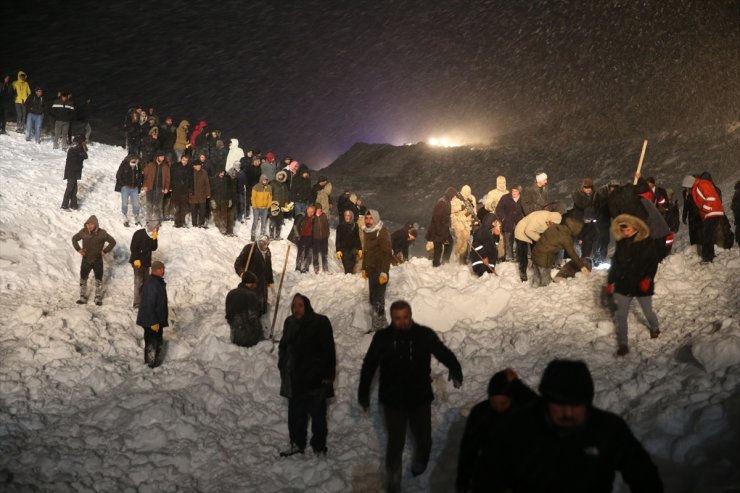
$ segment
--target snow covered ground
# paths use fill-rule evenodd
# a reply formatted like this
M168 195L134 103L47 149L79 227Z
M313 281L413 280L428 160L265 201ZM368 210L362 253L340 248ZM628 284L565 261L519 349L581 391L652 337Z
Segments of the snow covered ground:
M238 238L225 238L215 230L172 229L170 222L164 225L155 257L166 263L171 325L165 332L167 347L164 364L153 371L143 364L143 330L136 326L128 245L135 229L122 226L119 194L114 192L114 176L125 150L98 144L90 149L79 191L81 211L62 212L64 154L45 140L39 147L12 133L0 139L0 491L327 491L379 491L385 438L374 392L369 416L355 404L359 369L371 337L364 334L370 323L365 282L358 276L344 276L335 261L329 274L300 275L293 271L295 251L290 250L282 300L300 291L333 323L338 359L336 397L329 406L329 457L300 456L279 460L277 452L288 444L286 401L280 397L275 346L268 340L248 349L231 346L222 308L227 291L238 283L231 265L248 238L248 225L237 225ZM391 271L387 299L405 298L412 303L415 319L436 329L461 362L466 379L461 390L452 389L443 366L434 363L433 454L427 473L415 479L406 470L403 484L408 491L453 491L459 438L469 408L485 397L486 382L494 372L510 365L535 388L546 363L554 357L584 358L595 377L597 405L623 415L658 463L669 492L740 491L740 252L720 251L714 263L703 267L681 231L677 250L659 269L654 302L663 334L653 341L636 306L630 316L630 355L616 360L614 325L598 303L598 289L605 279L605 270L537 290L519 282L513 264L500 265L498 277L474 278L463 266L449 265L432 271L429 260L418 258ZM69 240L93 212L119 243L106 261L104 306L77 305L79 258ZM279 277L289 243L285 240L271 244L274 270ZM281 303L274 332L278 340L289 303ZM267 333L272 318L264 318Z

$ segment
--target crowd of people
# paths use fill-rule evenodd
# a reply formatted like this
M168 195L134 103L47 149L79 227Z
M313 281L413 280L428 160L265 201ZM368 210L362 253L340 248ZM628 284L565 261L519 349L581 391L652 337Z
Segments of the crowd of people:
M379 367L379 397L387 432L385 490L400 491L403 452L407 427L415 441L412 475L424 473L431 453L431 355L445 365L456 389L463 384L462 366L433 330L413 322L411 305L399 299L390 306L391 323L386 320L385 299L392 266L407 261L421 227L408 222L391 234L376 208L369 208L348 189L333 202L331 182L322 174L313 181L309 167L288 156L278 161L274 153L242 148L235 137L226 146L220 132L201 120L191 132L188 120L161 119L154 108L136 107L127 112L124 124L128 154L117 169L115 191L120 193L122 222L142 227L132 234L129 261L133 269L133 307L138 310L136 323L144 329L145 363L153 368L162 364L163 330L169 325L164 263L153 259L162 222L172 220L175 228L207 228L211 220L222 234L233 237L235 224L251 220L250 240L233 263L240 283L226 295L225 312L233 344L249 347L266 338L261 319L267 312L269 287L275 282L269 242L282 240L284 220L294 220L286 239L297 245L295 270L300 273L329 271L330 229L336 228L334 253L346 275L360 274L368 283L372 339L361 368L357 402L366 411L370 404L369 390L374 374ZM520 280L541 288L553 281L552 268L559 267L554 281L589 273L592 267L609 261L608 279L602 295L614 312L619 356L628 355L627 316L632 298L638 298L652 338L660 336L659 322L652 308L655 275L681 224L688 224L690 240L705 263L713 261L715 243L729 249L734 238L722 205L721 192L707 172L683 180L683 213L671 190L658 187L655 179L636 175L631 183L612 181L597 189L591 178L584 178L572 197L571 207L550 197L547 173L537 172L532 185L508 187L505 176L496 178L496 186L477 201L470 187L448 188L434 205L425 238L432 268L452 261L467 265L475 276L498 275L497 264L515 262ZM592 405L593 383L584 362L555 360L545 369L537 394L521 382L511 368L495 374L488 387L488 399L473 408L462 440L457 479L457 491L610 491L616 470L634 490L663 491L655 466L621 419ZM312 422L311 446L317 455L327 454L327 399L332 398L337 358L330 319L315 312L307 296L296 293L291 302L291 315L284 321L278 360L282 395L288 398L289 447L281 456L305 453L308 421ZM70 93L62 92L48 105L39 86L32 94L24 72L11 84L7 75L2 86L3 101L15 100L18 131L39 142L44 117L52 117L54 146L67 149L63 209L79 209L76 193L91 134L86 111L75 105ZM88 303L87 281L91 270L95 276L94 303L103 304L103 259L117 243L92 214L71 242L81 256L79 304ZM736 184L732 205L737 229L740 201ZM616 246L610 261L608 254L612 236ZM537 471L524 465L538 463ZM71 126L74 120L87 126Z

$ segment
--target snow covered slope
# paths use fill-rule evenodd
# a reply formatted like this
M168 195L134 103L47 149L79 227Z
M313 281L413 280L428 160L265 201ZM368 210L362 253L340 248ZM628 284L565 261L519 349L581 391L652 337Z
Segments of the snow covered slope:
M237 225L238 238L225 238L215 230L173 229L170 222L164 225L155 257L166 262L172 327L165 330L167 350L164 364L153 371L143 364L143 336L131 307L132 271L127 262L132 229L121 225L119 194L113 192L115 172L125 153L122 148L94 145L84 169L79 192L81 211L61 212L64 154L45 141L38 147L14 133L0 140L0 491L377 491L380 487L385 437L374 391L370 415L364 415L355 402L359 367L370 340L366 285L359 276L342 276L338 262L329 274L295 274L294 253L286 241L272 243L273 266L278 276L287 253L288 268L275 330L278 340L290 297L298 291L308 296L318 312L328 315L333 324L338 354L336 397L329 406L329 457L300 456L279 460L277 451L287 445L287 402L279 396L277 353L269 340L247 350L231 345L223 313L224 296L238 281L231 265L248 238L248 225ZM433 450L429 471L415 479L405 472L404 485L408 491L452 491L460 434L469 408L485 397L486 384L493 372L511 365L529 385L536 386L547 362L555 357L583 358L589 365L596 381L596 405L624 415L661 469L668 491L730 491L740 483L739 426L740 384L739 250L720 251L713 265L701 266L693 249L684 248L667 259L658 271L654 304L662 326L661 338L652 341L640 313L630 314L630 355L616 360L614 325L596 301L605 271L536 290L519 282L513 264L501 265L499 277L474 278L462 266L450 265L434 270L426 259L417 259L392 270L387 299L408 298L419 322L433 326L461 361L466 380L461 390L452 389L443 366L434 363ZM79 259L69 240L93 212L119 243L106 261L104 306L76 305Z

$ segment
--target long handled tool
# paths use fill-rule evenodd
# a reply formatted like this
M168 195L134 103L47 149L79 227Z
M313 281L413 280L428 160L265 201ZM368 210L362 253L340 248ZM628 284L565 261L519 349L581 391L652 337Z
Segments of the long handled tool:
M289 244L285 255L285 259L280 282L278 289L275 306L274 313L269 338L273 340L274 329L277 317L279 306L282 288L286 270L287 266L290 249L291 245Z
M253 242L251 246L247 261L245 265L244 271L242 273L242 278L247 271L248 271L255 246L256 242Z
M637 184L643 163L646 152L646 149L648 142L647 138L643 143L641 154L638 164L636 173L633 181L633 185Z
M471 251L475 252L478 257L484 264L488 268L490 272L497 276L498 276L498 273L494 270L496 269L492 267L488 264L486 264L483 258L473 246L472 242L473 241L469 239L468 241L468 245L471 250Z

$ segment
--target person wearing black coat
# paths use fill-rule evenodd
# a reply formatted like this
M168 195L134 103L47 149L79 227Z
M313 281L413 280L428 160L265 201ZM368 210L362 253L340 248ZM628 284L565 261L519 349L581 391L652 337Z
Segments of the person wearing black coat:
M163 331L168 325L168 301L165 280L164 282L165 266L161 261L153 261L151 268L151 275L142 287L140 304L136 323L144 329L145 351L145 363L151 368L159 366L162 361Z
M337 257L342 263L345 274L353 274L356 261L358 255L362 256L362 247L359 234L359 227L352 211L347 208L341 216L341 221L337 226L335 244Z
M121 163L116 174L116 181L114 191L121 192L121 209L124 225L129 227L128 210L128 205L130 201L136 225L140 225L140 207L139 194L143 181L143 174L139 156L134 154L129 154Z
M499 455L507 452L500 447L501 438L508 428L514 416L534 403L538 398L537 394L520 381L516 373L512 369L508 368L493 375L488 384L488 398L474 406L470 411L460 445L456 484L456 491L460 493L471 491L499 491L503 486L502 478L491 473L496 470L495 465Z
M20 106L26 109L28 114L27 119L24 123L26 125L25 132L25 141L30 141L33 136L37 144L40 144L44 116L47 112L47 102L43 95L43 91L40 87L36 87L34 93L27 98L24 104ZM15 106L17 111L18 105Z
M521 200L521 188L517 185L512 186L510 193L504 195L500 198L495 210L495 215L500 219L502 224L501 229L504 236L506 256L509 261L514 261L517 259L516 250L516 244L514 233L517 224L524 216ZM486 211L483 206L480 211Z
M267 312L267 290L274 282L271 260L271 252L269 248L269 237L262 235L256 242L248 244L244 247L235 261L234 266L236 274L243 278L243 273L246 271L252 272L257 278L257 286L256 291L260 301L261 309L260 313L263 314Z
M612 219L621 214L626 214L637 217L644 221L648 219L648 214L641 202L639 194L649 190L647 183L644 179L640 178L636 186L630 183L616 188L609 196L608 201L609 212Z
M170 181L171 195L170 204L174 210L174 227L179 228L186 226L185 221L186 216L190 209L189 198L194 190L194 181L193 168L189 163L189 156L183 155L178 162L171 167L170 172Z
M701 255L701 235L702 223L699 211L692 194L692 188L696 178L691 175L686 175L682 182L682 195L683 199L682 222L688 225L690 245L697 245L697 251Z
M479 277L486 273L494 273L498 254L498 248L501 232L501 222L494 213L488 213L484 218L482 222L481 227L477 229L473 237L472 248L468 255L473 272Z
M432 329L417 324L413 321L410 305L404 301L395 301L390 308L392 322L387 329L376 331L363 361L358 390L358 402L366 411L370 404L370 388L376 369L380 367L379 387L378 394L380 403L383 407L387 435L386 460L385 464L387 491L399 491L401 483L402 459L407 425L413 435L416 447L412 467L412 475L421 475L427 467L431 449L431 403L434 398L432 389L431 362L432 355L449 369L449 378L457 389L462 385L463 377L462 369L455 355L444 344Z
M133 307L136 308L140 306L140 298L142 286L150 276L150 269L152 261L152 252L157 250L158 246L158 236L159 224L155 222L149 222L146 228L139 229L133 234L130 246L130 255L129 262L132 266L134 270L134 294Z
M409 250L411 245L414 243L418 235L418 231L413 224L406 224L391 234L392 253L398 263L409 260L410 256Z
M581 257L583 258L592 256L593 247L596 236L596 231L594 221L596 215L595 204L595 198L593 181L589 178L585 178L582 182L580 189L574 192L572 196L573 200L573 216L583 221L583 225L577 239L581 247Z
M663 493L663 485L655 465L646 451L621 417L593 406L594 385L588 367L582 361L554 360L549 363L543 374L539 387L540 398L513 418L497 445L504 451L491 466L494 477L501 478L505 486L503 490L512 493L542 493L549 492L590 493L612 493L617 470L632 492ZM481 488L480 491L497 491L490 488Z
M617 335L619 348L617 352L618 357L628 354L627 322L630 304L633 298L637 299L649 325L651 338L656 338L660 333L658 319L652 308L652 296L654 292L654 280L659 262L655 242L651 241L649 228L641 219L625 214L616 217L612 223L612 231L617 242L615 251L608 274L607 295L613 295L617 308L616 315Z
M210 184L211 196L210 204L213 212L214 223L221 233L228 236L233 236L234 220L234 199L236 192L237 183L224 170L220 170L217 175L211 178Z
M294 217L305 213L306 210L311 202L312 187L309 169L305 165L301 165L297 175L293 180L290 191L290 199L294 204Z
M159 140L161 145L161 149L166 153L170 160L174 162L174 146L177 136L177 126L174 125L173 118L168 116L165 120L164 124L160 125L159 130Z
M66 210L78 208L77 193L77 183L81 178L84 160L88 158L84 136L76 136L74 140L74 145L68 149L63 179L67 180L67 184L62 202L61 209Z
M9 74L5 74L0 85L0 134L6 134L6 114L9 107L14 96L14 91L12 87L11 79Z
M608 249L610 241L610 228L611 220L609 206L609 197L618 189L619 185L617 181L611 180L608 184L598 189L594 198L595 225L596 235L594 253L594 265L597 265L607 260L608 256Z
M257 277L251 272L246 272L240 281L239 285L228 293L225 302L225 317L230 327L231 342L241 347L251 347L264 339L263 329L260 322L261 308L258 296L256 292L257 284Z
M451 200L457 193L454 188L448 187L444 195L438 199L434 207L430 224L427 230L426 240L433 243L434 247L433 254L433 267L438 267L443 263L449 262L452 250L451 221Z
M324 456L327 452L327 399L334 396L333 384L336 370L336 357L332 326L330 321L326 316L315 313L308 298L299 293L294 296L291 306L291 315L284 321L283 334L279 344L278 366L281 378L280 395L288 398L288 422L290 441L290 449L280 453L282 457L304 452L307 440L307 428L309 415L312 423L312 435L310 444L315 454Z

